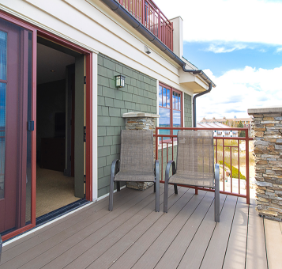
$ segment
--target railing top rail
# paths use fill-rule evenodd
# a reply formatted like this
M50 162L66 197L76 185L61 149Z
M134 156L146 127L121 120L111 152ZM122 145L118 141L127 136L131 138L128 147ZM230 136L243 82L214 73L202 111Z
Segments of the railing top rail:
M241 128L236 128L232 127L228 128L205 128L181 127L156 127L156 134L153 136L158 137L171 137L175 138L178 136L176 135L172 135L158 134L158 130L200 130L205 130L222 131L226 131L230 130L237 131L245 131L245 136L243 137L226 137L214 136L215 139L235 140L253 140L253 137L250 137L248 136L249 130L247 127Z
M225 137L215 136L212 138L217 139L232 140L245 140L243 141L247 140L247 138L245 137ZM154 134L154 137L165 138L177 138L177 135L170 135L158 134ZM253 138L252 137L248 137L248 141L249 140L253 140ZM164 141L165 143L165 140Z
M242 128L236 128L232 127L228 128L198 128L194 127L196 128L190 127L156 127L156 129L163 130L227 130L225 131L229 130L233 130L244 131L250 130L246 127Z

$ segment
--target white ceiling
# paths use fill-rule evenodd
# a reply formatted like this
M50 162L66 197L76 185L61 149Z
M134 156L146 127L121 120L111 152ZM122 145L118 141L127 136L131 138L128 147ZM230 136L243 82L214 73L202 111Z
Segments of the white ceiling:
M72 56L59 51L41 44L37 43L37 84L40 84L55 81L60 80L65 78L66 66L75 63L75 57ZM54 72L50 71L54 69Z

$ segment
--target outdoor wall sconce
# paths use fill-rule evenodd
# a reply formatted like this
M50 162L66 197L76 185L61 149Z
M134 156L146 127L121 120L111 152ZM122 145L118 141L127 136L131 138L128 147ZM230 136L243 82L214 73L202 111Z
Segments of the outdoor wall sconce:
M125 85L125 77L121 75L117 75L116 77L115 75L115 84L117 88L123 88Z

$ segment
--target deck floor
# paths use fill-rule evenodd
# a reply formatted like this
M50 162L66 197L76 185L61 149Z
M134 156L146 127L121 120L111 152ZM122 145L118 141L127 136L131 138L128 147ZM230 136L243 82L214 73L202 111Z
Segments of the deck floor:
M4 245L0 269L29 268L100 268L122 269L131 268L214 268L226 268L230 269L251 268L281 268L282 238L280 223L272 221L265 221L257 215L254 205L248 206L243 199L232 196L221 195L221 222L217 224L214 221L213 193L200 191L198 195L194 195L194 190L185 188L179 188L179 194L175 195L171 186L169 192L169 210L167 214L154 212L154 196L152 188L142 192L126 189L114 195L114 209L111 213L107 210L108 204L108 198L103 199L13 242ZM163 187L161 183L161 203L163 200Z

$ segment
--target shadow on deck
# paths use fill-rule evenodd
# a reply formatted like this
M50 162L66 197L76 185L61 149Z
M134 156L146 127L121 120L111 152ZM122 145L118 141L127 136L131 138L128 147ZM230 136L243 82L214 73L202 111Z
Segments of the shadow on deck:
M13 242L4 245L0 268L100 268L120 268L124 269L129 268L226 268L268 268L268 264L273 264L271 268L275 268L276 262L280 262L271 257L270 253L276 252L281 254L282 244L282 237L278 222L266 221L257 216L254 204L247 206L244 199L231 196L221 195L221 222L217 224L214 221L213 193L200 191L198 195L194 195L194 189L179 188L179 195L174 195L172 185L169 190L169 210L167 214L154 212L154 196L152 187L143 192L125 189L114 195L114 208L113 212L108 211L108 198L103 199ZM265 242L265 234L274 240L279 242L274 246ZM161 203L163 200L163 187L161 183ZM266 255L266 246L273 249Z

